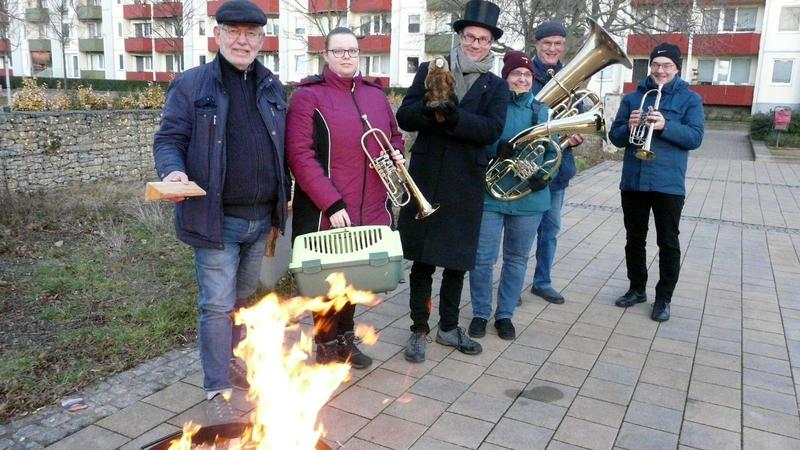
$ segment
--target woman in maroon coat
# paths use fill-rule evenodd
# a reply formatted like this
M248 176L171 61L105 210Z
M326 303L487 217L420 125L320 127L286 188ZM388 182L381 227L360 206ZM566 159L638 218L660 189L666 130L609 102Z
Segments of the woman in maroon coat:
M288 164L294 175L296 184L293 206L293 241L296 236L326 229L362 225L392 225L392 217L386 190L377 172L372 169L361 145L361 137L367 128L361 117L366 115L371 125L382 130L389 138L393 147L392 157L398 165L404 162L402 155L397 149L403 148L403 141L389 103L381 87L366 81L358 72L359 52L357 39L349 28L336 28L328 34L323 56L327 64L322 74L310 77L302 81L298 90L292 95L287 118L286 152ZM316 333L317 361L321 363L349 360L354 368L365 368L371 364L371 359L359 351L354 342L354 306L350 305L340 311L314 317ZM373 159L381 155L382 150L371 136L367 141L369 152Z

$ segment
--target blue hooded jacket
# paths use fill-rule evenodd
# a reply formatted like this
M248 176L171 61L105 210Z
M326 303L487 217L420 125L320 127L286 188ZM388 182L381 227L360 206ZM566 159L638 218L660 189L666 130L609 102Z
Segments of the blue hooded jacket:
M666 120L665 129L653 131L651 150L657 155L654 160L644 161L635 157L636 146L629 144L630 129L628 123L631 111L638 109L645 91L658 88L649 75L639 85L636 91L624 96L609 134L611 142L616 146L625 149L620 190L627 191L649 191L686 196L685 181L688 159L688 151L698 148L702 142L704 131L704 115L701 97L696 93L689 90L689 84L677 76L670 82L663 86L659 109ZM647 110L655 101L655 94L647 97L643 110Z

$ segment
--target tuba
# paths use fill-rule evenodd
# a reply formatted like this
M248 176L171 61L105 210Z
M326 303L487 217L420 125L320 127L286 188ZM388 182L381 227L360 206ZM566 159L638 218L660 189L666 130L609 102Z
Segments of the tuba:
M401 207L409 203L412 197L417 202L418 210L417 219L423 219L431 215L438 209L438 205L431 205L425 198L411 177L404 165L396 165L390 155L392 148L391 142L382 130L371 126L365 113L361 118L367 129L361 137L361 143L362 149L366 155L370 165L378 174L386 189L392 204L396 207ZM374 158L370 155L366 141L369 136L373 136L381 150L380 156Z
M514 136L509 142L519 150L513 158L493 161L487 171L485 180L486 190L496 199L509 201L524 197L530 193L526 179L538 173L547 181L551 178L560 164L562 148L566 148L569 134L582 133L597 133L608 140L602 102L598 95L582 87L595 73L613 64L621 64L630 69L633 64L617 43L591 18L586 18L590 31L587 41L571 61L553 76L534 98L546 105L551 109L547 123L531 127ZM556 156L543 162L535 162L545 154L547 144L556 148ZM578 108L587 99L594 105L588 112L580 113ZM567 136L556 142L550 139L547 130Z

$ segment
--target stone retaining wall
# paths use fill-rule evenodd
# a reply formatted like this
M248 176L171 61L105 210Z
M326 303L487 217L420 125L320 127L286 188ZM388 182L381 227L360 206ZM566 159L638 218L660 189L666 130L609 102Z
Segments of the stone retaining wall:
M127 181L143 180L155 177L152 155L153 136L160 121L161 111L135 110L114 111L81 111L36 113L30 112L0 113L0 189L21 192L33 192L74 183L84 183L104 179Z

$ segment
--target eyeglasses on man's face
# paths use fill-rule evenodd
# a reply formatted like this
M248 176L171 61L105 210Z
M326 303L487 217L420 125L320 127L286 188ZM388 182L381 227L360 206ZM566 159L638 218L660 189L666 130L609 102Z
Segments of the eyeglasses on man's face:
M477 41L480 46L486 46L492 43L492 38L487 36L478 37L470 33L460 33L460 37L463 42L469 45L473 44Z
M556 49L560 49L564 47L566 41L563 39L551 40L547 40L545 39L538 41L537 45L545 49L552 48Z
M673 63L665 63L661 64L653 62L649 64L652 71L654 71L663 70L668 72L674 70L677 66Z
M509 76L516 78L532 79L533 75L531 71L527 70L514 70L509 73Z
M244 36L249 43L254 44L263 36L263 32L259 29L252 28L248 29L247 28L237 29L224 26L219 28L225 33L229 40L234 41L239 39L239 37Z
M352 48L348 49L328 49L327 52L337 58L342 58L346 54L352 58L358 57L360 52L359 48Z

